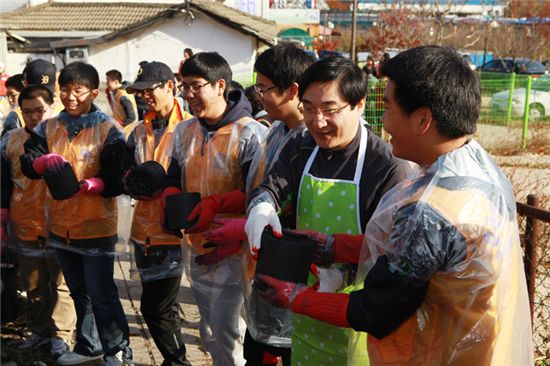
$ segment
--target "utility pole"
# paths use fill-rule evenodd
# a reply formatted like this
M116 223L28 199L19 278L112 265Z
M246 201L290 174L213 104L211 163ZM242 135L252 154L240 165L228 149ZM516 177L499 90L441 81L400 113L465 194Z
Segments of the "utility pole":
M351 47L350 54L352 62L356 63L356 44L357 22L357 14L358 0L353 0L352 17L352 24L351 43Z

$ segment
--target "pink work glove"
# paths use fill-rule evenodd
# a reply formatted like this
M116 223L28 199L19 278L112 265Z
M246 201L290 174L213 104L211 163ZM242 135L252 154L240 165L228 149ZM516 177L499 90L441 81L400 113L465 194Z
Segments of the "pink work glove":
M0 211L0 238L3 247L8 239L7 230L7 226L10 220L10 210L6 208L2 208Z
M77 196L83 194L100 194L103 190L105 185L102 179L96 177L92 177L79 182L80 191L73 196Z
M63 157L59 155L54 153L43 155L37 158L33 161L32 166L35 171L38 175L43 175L47 171L52 172L59 171L67 161Z
M195 258L195 262L200 265L211 265L215 264L228 257L241 252L243 248L243 244L239 241L232 241L228 242L220 243L215 243L209 242L204 244L202 248L215 248L213 251L206 254L200 255Z
M218 228L209 230L204 232L203 235L206 240L210 242L222 244L229 242L239 242L247 240L247 237L244 229L246 221L246 218L215 218L212 223L216 225L221 225Z

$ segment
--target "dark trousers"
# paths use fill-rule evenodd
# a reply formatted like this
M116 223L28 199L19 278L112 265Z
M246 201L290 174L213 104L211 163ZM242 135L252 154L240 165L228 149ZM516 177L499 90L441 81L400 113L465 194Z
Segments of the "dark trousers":
M75 352L89 356L94 356L104 353L108 356L113 355L122 350L125 358L132 359L131 350L129 346L129 327L120 300L117 288L113 278L114 272L114 255L85 255L62 249L56 249L58 260L73 300L77 316Z
M161 366L190 365L186 358L186 350L183 337L181 330L182 325L177 304L177 297L181 280L181 275L166 278L148 282L142 282L141 311L156 345L165 360Z
M267 345L263 343L255 341L247 329L244 342L244 357L247 361L245 365L248 366L260 366L264 365L263 362L264 353L267 351L268 352L275 356L279 356L282 358L282 362L284 366L291 366L291 348L278 347L274 346Z

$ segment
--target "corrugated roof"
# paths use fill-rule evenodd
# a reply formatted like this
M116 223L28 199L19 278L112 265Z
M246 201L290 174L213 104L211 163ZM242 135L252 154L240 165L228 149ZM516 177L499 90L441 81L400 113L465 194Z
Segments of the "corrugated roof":
M96 30L113 31L124 28L131 24L143 21L172 6L168 4L118 3L61 3L52 2L24 9L10 13L5 13L0 16L0 28L12 30L86 30Z
M13 31L22 30L61 31L108 31L110 35L115 35L121 32L127 32L139 27L145 23L158 21L180 9L187 9L184 3L178 5L162 4L124 3L76 3L52 2L9 13L0 14L0 28ZM277 39L277 28L275 22L251 15L230 7L226 6L219 2L206 0L189 0L189 10L200 12L243 33L254 36L269 44L275 44Z

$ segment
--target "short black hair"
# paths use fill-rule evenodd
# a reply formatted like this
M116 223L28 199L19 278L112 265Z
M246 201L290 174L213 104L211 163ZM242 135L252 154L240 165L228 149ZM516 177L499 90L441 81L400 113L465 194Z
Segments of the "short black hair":
M119 82L122 82L122 76L121 72L115 69L113 69L106 72L106 77L111 80L115 80Z
M302 49L291 43L284 43L273 46L262 53L257 59L254 66L255 71L261 73L272 81L274 85L278 87L281 91L287 89L295 82L297 82L308 67L315 62L314 58Z
M200 52L192 56L185 62L181 65L180 74L184 77L195 76L204 78L213 84L222 79L225 81L225 86L224 97L226 100L231 87L232 75L231 69L227 61L217 52Z
M193 52L191 48L185 48L183 52L184 54L186 53L190 56L194 55L193 54Z
M264 109L264 107L261 101L261 98L256 89L254 86L248 86L244 91L245 97L247 98L251 105L252 109L252 114L253 116Z
M58 82L60 87L64 87L73 84L83 85L91 89L99 89L99 75L96 69L92 65L79 61L75 61L66 66L61 72L59 76Z
M481 104L481 95L480 82L477 73L471 70L461 56L454 50L450 48L430 45L413 48L399 54L382 65L381 73L395 83L394 95L395 101L407 115L422 107L429 108L436 122L438 132L448 138L456 138L472 134L476 131L476 124L479 117Z
M15 74L7 79L5 85L6 89L8 87L13 88L20 92L26 87L23 83L24 79L24 75L22 74Z
M54 102L54 95L49 88L39 84L35 84L26 87L22 90L18 98L18 102L19 106L23 106L22 105L23 100L35 99L41 97L48 105L52 105Z
M301 101L305 92L312 83L319 82L327 82L336 81L340 92L345 101L353 108L366 96L367 86L367 78L364 72L350 60L339 56L331 56L320 60L311 65L304 73L301 78L299 84L299 97Z

